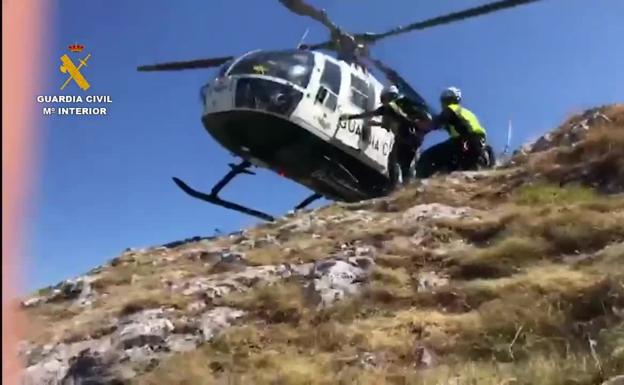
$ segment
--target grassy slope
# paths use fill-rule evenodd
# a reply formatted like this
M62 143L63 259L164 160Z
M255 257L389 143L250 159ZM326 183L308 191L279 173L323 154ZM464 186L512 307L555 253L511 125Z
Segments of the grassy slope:
M401 241L420 230L414 226L364 228L353 231L350 238L375 244L379 247L378 266L364 296L319 313L308 309L296 283L288 282L225 298L222 303L250 310L255 315L247 324L231 329L213 343L193 352L175 357L137 382L143 384L171 383L210 384L227 377L232 383L279 384L321 384L344 383L377 384L446 384L454 375L460 375L463 383L496 384L513 379L520 384L593 384L604 376L624 372L624 325L621 312L624 302L624 197L603 197L581 187L559 188L548 184L519 188L482 221L442 220L430 228L428 247L418 248ZM433 269L451 278L450 283L432 292L418 292L417 278L420 272ZM358 366L356 357L364 351L377 355L377 367L371 370ZM424 349L435 355L438 364L430 369L418 368ZM462 240L465 244L446 253L431 252L451 240ZM590 341L596 341L594 358L589 347Z
M351 384L594 384L624 370L624 195L599 195L605 174L624 180L624 108L616 107L609 111L614 123L592 131L588 139L572 149L559 149L534 156L520 168L504 170L477 178L433 178L424 185L416 184L385 200L354 205L333 205L318 211L318 217L342 216L362 208L375 218L371 224L360 221L325 225L302 232L280 231L277 225L263 225L250 231L254 236L275 235L290 252L272 246L253 249L246 254L252 264L304 262L325 257L336 246L347 241L358 241L375 246L377 267L363 296L319 312L307 306L297 281L288 281L223 298L216 303L249 310L251 315L243 325L237 326L193 352L179 354L160 364L155 370L136 379L136 384ZM69 308L63 303L46 305L29 310L34 320L48 326L32 337L40 342L75 340L105 332L115 316L143 308L169 305L184 313L191 299L167 292L163 281L212 273L211 267L185 256L199 245L191 244L169 251L122 255L114 266L99 273L96 289L110 294L97 302L94 310L83 312ZM410 206L432 202L476 208L479 220L459 219L404 224L395 220ZM433 269L449 283L430 291L419 291L419 276ZM374 355L372 369L359 364L365 351ZM585 184L558 186L572 175ZM435 363L430 369L421 363L431 356ZM586 159L583 171L577 164ZM414 245L413 237L423 240Z

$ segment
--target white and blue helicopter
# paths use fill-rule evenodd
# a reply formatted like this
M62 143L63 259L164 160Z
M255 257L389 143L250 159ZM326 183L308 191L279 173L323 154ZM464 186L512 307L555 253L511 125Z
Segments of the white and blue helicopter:
M384 74L388 82L397 86L402 94L422 108L422 119L430 119L433 113L425 101L397 72L370 56L368 47L381 39L416 30L420 30L535 2L540 0L503 0L404 26L382 33L348 34L331 22L323 10L319 10L301 0L278 0L289 9L300 16L308 16L330 29L331 39L324 43L309 45L301 44L294 49L275 51L255 50L242 55L140 66L138 71L166 71L220 67L213 79L201 88L203 108L202 121L207 132L228 151L242 161L237 164L230 164L231 170L207 193L196 191L178 178L172 178L182 190L193 197L230 209L270 221L275 219L269 214L220 198L219 193L238 173L252 174L252 166L268 169L311 189L314 193L294 208L300 210L321 197L333 200L351 202L387 195L395 187L390 178L389 156L394 142L393 133L380 126L379 118L345 121L338 119L343 114L354 114L373 109L380 104L380 94L384 85L369 69L374 68ZM322 51L337 52L336 57ZM365 127L368 135L361 135Z

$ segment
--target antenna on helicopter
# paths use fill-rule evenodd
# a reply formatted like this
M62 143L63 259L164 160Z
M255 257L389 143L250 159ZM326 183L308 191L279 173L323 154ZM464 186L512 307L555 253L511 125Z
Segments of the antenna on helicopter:
M309 32L309 28L306 28L306 29L300 40L298 46L297 44L297 49L301 49L304 45L305 38L306 38Z

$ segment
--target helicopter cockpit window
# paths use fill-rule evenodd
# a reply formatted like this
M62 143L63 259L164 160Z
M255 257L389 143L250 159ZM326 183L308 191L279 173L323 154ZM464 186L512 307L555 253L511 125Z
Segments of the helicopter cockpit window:
M316 100L320 103L325 105L329 109L333 111L337 108L337 102L341 84L341 70L338 65L326 59L320 82L321 87L318 92Z
M326 59L323 72L321 78L320 83L331 91L335 94L339 94L340 90L341 82L341 71L340 67L336 64Z
M229 75L263 75L275 77L289 81L304 88L308 85L312 71L314 67L314 55L310 52L298 50L288 50L290 51L270 52L257 52L245 57L233 66L230 70Z
M351 77L351 101L357 106L365 110L367 109L368 105L368 96L370 92L368 83L364 80L352 74Z

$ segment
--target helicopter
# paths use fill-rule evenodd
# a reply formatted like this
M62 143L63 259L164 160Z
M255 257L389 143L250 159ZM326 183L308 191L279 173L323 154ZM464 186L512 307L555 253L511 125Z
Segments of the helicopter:
M371 56L369 47L379 40L412 31L425 29L540 1L536 0L502 0L378 33L349 34L331 21L324 10L318 9L301 0L277 0L287 9L300 16L307 16L324 25L331 32L329 41L311 45L303 44L304 36L295 48L273 51L255 50L239 55L138 66L137 71L169 71L193 69L218 68L216 75L200 88L203 112L201 118L204 128L222 147L241 160L238 164L230 163L230 171L207 193L196 190L178 178L173 178L174 183L190 196L219 206L268 221L276 220L270 214L221 198L218 193L239 174L255 174L251 167L267 169L310 189L313 193L293 208L298 211L320 198L345 202L355 202L387 195L395 189L390 173L390 154L395 138L392 132L380 126L379 118L346 121L339 119L342 114L354 114L373 109L380 104L380 95L385 84L371 72L376 69L407 98L418 107L419 119L426 120L433 118L432 109L418 92L414 89L393 69Z

